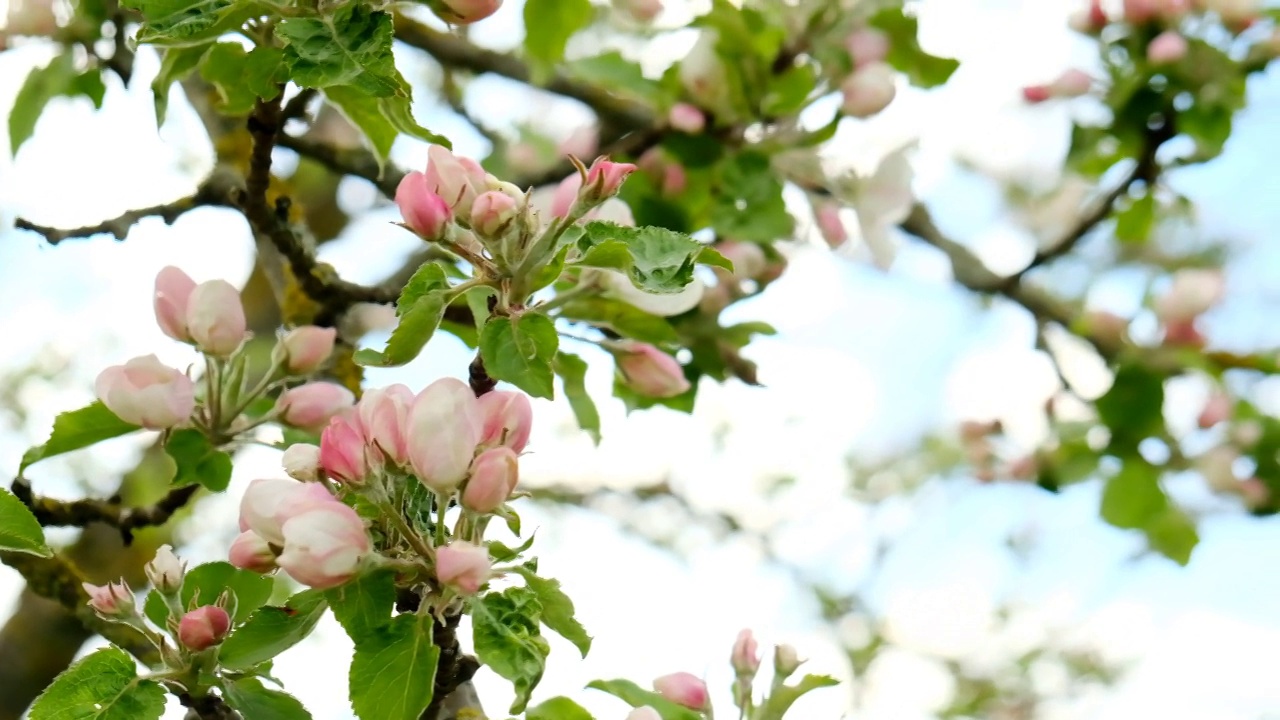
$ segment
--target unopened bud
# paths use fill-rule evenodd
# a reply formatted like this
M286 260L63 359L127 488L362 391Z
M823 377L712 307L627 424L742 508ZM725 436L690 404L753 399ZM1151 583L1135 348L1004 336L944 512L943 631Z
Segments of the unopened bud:
M1185 37L1175 30L1167 30L1156 37L1149 43L1146 51L1148 60L1155 65L1160 65L1176 63L1186 57L1189 49L1189 45Z
M320 480L323 475L320 458L320 447L309 443L295 443L286 448L282 456L282 464L285 471L291 478L304 482L315 482Z
M450 587L463 594L473 595L488 581L491 567L487 548L463 541L457 540L437 549L436 564L436 576L441 585Z
M1217 391L1210 395L1197 419L1198 426L1202 429L1208 429L1230 418L1233 410L1231 398L1223 392Z
M179 623L178 638L182 645L193 651L199 652L222 642L229 632L231 624L230 617L225 610L214 605L206 605L190 611L183 616Z
M854 63L855 68L861 68L865 66L883 61L888 55L891 45L889 37L883 32L874 28L866 27L861 27L851 32L844 43Z
M156 590L165 595L174 595L181 590L185 574L185 564L174 554L170 545L166 544L159 547L152 561L143 568L148 579Z
M843 96L842 108L845 114L858 118L867 118L877 114L886 108L896 96L896 74L892 67L883 62L872 62L858 69L840 85Z
M227 357L239 348L246 336L246 319L239 291L228 282L221 280L212 280L196 286L189 296L187 310L187 327L191 338L201 350L212 355Z
M123 580L117 583L109 583L100 587L86 582L82 584L83 589L89 594L89 606L104 617L122 617L132 615L135 609L135 601L132 591Z
M475 232L483 236L493 237L499 235L517 216L519 208L516 200L508 194L498 191L491 191L480 194L473 204L470 220L471 226Z
M514 490L518 481L518 457L511 448L500 446L483 452L477 456L472 466L471 474L463 491L461 500L464 507L476 513L492 513L503 505Z
M780 677L784 678L788 677L794 673L803 661L799 659L796 649L792 646L787 644L782 644L775 647L774 662L775 673Z
M453 212L447 201L433 190L426 174L415 171L409 173L401 180L396 192L395 201L407 226L422 238L431 241L438 240L444 236L449 225L453 218Z
M696 676L686 672L677 672L657 678L653 682L654 690L668 700L692 709L701 710L707 707L709 698L706 682Z
M311 382L285 391L279 398L276 407L280 414L281 421L289 425L319 432L334 415L354 405L355 401L354 394L344 386L331 382Z
M683 369L675 358L652 345L635 341L615 344L614 354L618 369L630 387L641 394L658 398L668 398L683 394L689 390L691 386L684 374Z
M733 647L731 655L731 664L737 675L742 676L754 676L760 665L760 657L758 651L758 644L750 629L742 629L738 635Z
M235 567L260 573L267 573L277 569L276 556L268 542L250 529L238 535L229 548L228 557L229 562Z
M162 364L154 354L131 359L123 365L108 367L99 374L95 382L96 395L109 410L125 422L153 430L169 428L186 422L195 408L195 388L190 378L182 372Z
M699 134L705 129L706 119L701 110L689 103L677 103L671 109L668 116L669 123L676 130L689 134Z
M286 369L293 375L305 375L319 369L329 358L333 351L336 339L336 330L332 328L324 328L316 326L301 326L289 331L278 343L276 360L283 363Z

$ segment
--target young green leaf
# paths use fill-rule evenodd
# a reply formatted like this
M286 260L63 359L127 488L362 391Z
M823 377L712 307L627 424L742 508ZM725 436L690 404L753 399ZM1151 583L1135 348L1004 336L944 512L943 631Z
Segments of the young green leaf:
M135 661L124 651L114 647L107 647L84 657L58 676L36 699L31 707L29 715L30 720L158 720L165 710L165 691L157 682L138 678Z
M566 697L557 697L548 700L528 710L525 716L526 720L594 720L593 716L579 704Z
M588 688L600 690L619 698L634 707L650 706L654 708L664 720L701 720L701 713L675 703L652 691L646 690L628 680L618 679L614 680L597 680L588 684Z
M1200 540L1194 523L1184 512L1171 505L1163 512L1151 519L1144 528L1150 547L1184 567L1189 561L1192 552Z
M585 386L585 376L588 364L578 356L560 351L556 355L553 367L555 373L561 377L564 391L580 428L588 433L598 446L600 439L600 417L597 409Z
M165 446L165 451L175 462L176 470L173 482L175 486L199 484L215 492L224 491L228 486L232 471L232 460L228 454L213 447L203 433L194 429L184 429L173 432Z
M429 614L401 614L388 624L374 630L357 642L349 673L350 699L357 716L363 720L417 720L432 701L436 669L441 649L433 644L433 625Z
M20 473L31 465L44 459L89 446L101 441L120 436L141 429L120 419L100 402L95 402L81 409L61 413L55 418L50 438L42 445L31 448L24 454L19 467Z
M782 195L782 185L772 168L768 156L755 152L744 152L727 159L717 168L717 195L711 211L711 223L719 234L744 241L769 242L791 235L794 230L794 220L787 210Z
M656 294L677 294L693 280L693 267L699 262L732 269L732 265L717 252L683 234L659 227L624 227L612 223L596 221L586 225L586 235L579 242L579 247L585 254L574 263L581 266L610 268L624 271L637 288Z
M613 92L623 95L627 95L653 106L664 106L674 101L674 94L660 84L646 77L640 65L626 59L619 51L609 51L596 56L568 62L563 65L567 73L584 81L609 88Z
M364 574L349 582L324 592L335 617L354 642L358 643L365 636L375 629L388 623L394 606L396 594L393 573L387 570L380 570Z
M100 108L105 94L105 88L99 70L94 69L84 72L77 71L74 54L68 51L56 57L45 67L32 70L19 90L9 116L9 130L11 154L16 156L19 149L33 133L37 122L49 101L58 96L84 96L93 101L95 108Z
M266 46L257 46L247 53L241 44L233 42L218 43L208 50L200 64L200 74L203 79L213 84L220 97L220 111L228 115L245 115L252 111L257 99L272 100L279 94L284 71L283 52L277 48Z
M957 60L933 56L923 51L918 42L918 24L916 18L907 14L901 5L883 9L872 17L869 24L887 34L891 41L887 62L908 76L914 85L925 88L935 87L946 82L959 65Z
M242 626L234 630L219 649L219 663L227 668L235 670L247 670L271 659L300 642L309 635L323 615L327 606L323 592L316 590L306 590L295 595L288 600L285 607L268 606L257 609Z
M768 700L764 707L762 717L775 718L782 718L798 698L814 690L839 685L839 681L831 677L823 675L805 675L796 685L782 685L771 690Z
M590 24L593 16L593 10L590 0L527 0L524 9L524 16L526 32L524 43L525 52L533 60L549 66L562 60L568 40L575 33Z
M586 322L596 327L608 328L626 337L650 343L662 345L677 342L679 338L673 327L665 318L645 312L626 302L603 297L591 297L571 301L560 308L560 317L571 320Z
M402 133L436 144L451 147L447 139L419 125L413 117L410 108L411 101L409 84L404 83L404 94L382 97L375 97L353 86L339 85L326 87L324 91L326 98L357 128L361 131L379 163L380 169L384 167L396 138Z
M192 568L186 573L180 598L184 608L189 608L195 600L200 605L213 604L224 590L231 590L236 596L236 607L231 619L237 623L244 622L257 609L269 600L273 587L271 578L237 568L226 562L219 561L203 564ZM150 618L151 595L149 596L147 611ZM155 623L163 628L164 621ZM161 617L167 617L167 612Z
M224 694L227 704L240 713L241 717L256 720L311 720L311 715L299 700L285 692L267 688L257 678L247 677L223 683Z
M515 569L524 579L528 589L532 591L542 607L541 622L549 628L574 644L585 659L590 649L592 638L574 616L575 609L572 601L562 590L558 580L539 577L527 568L520 566Z
M50 557L53 553L46 545L42 527L30 509L15 496L6 490L0 489L0 550L26 553L42 557Z
M127 0L121 5L139 11L145 20L137 35L137 43L173 47L200 45L228 33L237 31L251 18L268 13L268 6L253 0Z
M395 367L403 365L415 359L434 334L442 319L447 299L446 291L436 290L423 295L401 313L398 325L392 332L385 349L381 352L371 349L361 349L353 356L357 364L380 367Z
M1100 514L1105 521L1119 528L1132 529L1141 529L1167 510L1169 505L1168 500L1159 484L1159 470L1140 458L1128 458L1118 473L1107 481L1102 496Z
M513 684L516 696L509 712L518 713L525 709L531 693L543 675L549 647L539 630L542 609L533 591L526 588L510 588L500 593L489 593L471 601L474 648L480 662Z
M162 126L166 118L169 92L172 84L185 78L198 67L202 59L212 46L212 44L203 44L193 46L168 48L163 50L160 70L152 82L151 87L154 98L154 105L157 127Z
M558 338L553 321L544 314L531 312L514 318L494 317L487 322L480 336L480 348L486 369L493 378L511 383L533 396L550 399L554 397L551 363L558 347Z
M390 13L372 10L359 0L348 0L322 16L286 18L276 28L276 36L285 43L284 56L292 80L302 87L325 88L336 86L351 86L372 97L388 97L406 92L404 82L396 69L392 51L393 25Z
M1133 452L1142 440L1160 431L1163 426L1163 404L1164 396L1163 379L1146 366L1137 363L1123 365L1117 370L1112 387L1096 401L1096 408L1100 419L1111 432L1111 448L1118 452Z

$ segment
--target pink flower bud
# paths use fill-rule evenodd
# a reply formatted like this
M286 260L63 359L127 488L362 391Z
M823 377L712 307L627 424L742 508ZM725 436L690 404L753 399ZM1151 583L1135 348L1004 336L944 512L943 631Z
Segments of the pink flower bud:
M737 674L741 676L754 676L760 665L760 658L758 650L758 645L750 629L742 629L738 635L733 647L731 657L731 664Z
M501 446L482 452L474 461L470 476L462 494L461 503L469 510L479 513L491 513L500 508L514 490L518 481L518 457L512 449Z
M253 531L246 531L239 534L232 543L229 549L228 556L229 562L236 567L260 573L267 573L277 569L276 556L270 547L267 541Z
M427 175L420 172L414 171L407 174L398 185L395 197L395 201L407 226L425 240L437 240L443 237L449 224L453 218L453 212L446 200L433 191Z
M1231 398L1223 392L1218 391L1211 393L1208 399L1197 419L1198 428L1208 429L1226 420L1230 419L1233 413L1233 404Z
M1170 64L1182 60L1187 54L1189 47L1187 40L1175 30L1166 30L1151 41L1147 47L1147 57L1150 62L1157 65Z
M363 560L373 549L362 520L354 510L339 502L332 502L296 515L284 523L282 530L284 540L283 551L277 559L277 564L296 581L317 589L326 589L340 585L356 575Z
M409 411L415 399L413 392L402 384L395 384L387 387L371 390L365 393L358 405L359 423L363 428L364 437L367 442L376 446L386 458L396 465L405 466L409 460L407 427Z
M170 545L165 544L159 547L152 561L144 566L144 572L155 589L163 594L170 595L177 593L182 587L185 574L185 564L174 554Z
M251 482L245 492L240 505L240 527L241 531L252 530L268 542L277 545L284 545L282 526L292 517L334 503L340 504L323 485L316 483L305 483L284 479L259 479Z
M430 0L429 4L434 12L442 19L453 24L470 24L486 18L494 14L502 6L502 0Z
M580 174L575 172L563 180L557 187L552 198L550 210L553 216L561 218L567 217L576 200L582 185L582 179Z
M153 354L131 359L123 365L108 367L99 374L95 383L95 393L104 405L123 421L149 429L162 429L176 426L188 420L195 407L195 391L193 382L184 373L164 365Z
M1092 77L1083 71L1073 68L1063 72L1049 87L1052 96L1066 98L1082 96L1089 92L1093 83Z
M596 204L617 194L622 184L628 175L637 169L634 164L613 162L602 156L594 161L588 170L583 191L587 202Z
M336 330L332 328L323 328L316 326L301 326L290 331L281 339L279 346L285 366L290 373L296 375L304 375L319 369L329 358L333 351L336 338Z
M1047 85L1034 85L1021 88L1023 97L1026 102L1035 104L1045 102L1053 97L1051 88Z
M353 413L341 413L330 419L329 424L321 434L320 453L321 466L328 476L346 485L358 485L363 483L371 473L371 455L377 451L367 446L365 431L362 427L358 416Z
M221 643L230 631L231 621L227 611L215 605L206 605L190 611L181 618L178 629L178 638L182 645L193 651L199 652Z
M708 703L708 693L706 683L696 676L686 672L678 672L659 677L653 681L654 690L668 700L696 710L704 709Z
M758 244L746 242L725 241L718 244L715 249L734 264L733 276L740 282L754 279L763 272L767 264L767 259L763 251Z
M486 548L463 541L456 540L437 550L436 563L436 576L441 585L448 586L463 594L475 594L489 578L491 562Z
M325 426L334 415L354 405L355 398L353 393L341 385L331 382L318 381L308 383L285 391L278 400L276 407L280 414L281 421L291 426L318 431Z
M187 328L187 309L190 297L197 284L187 274L177 267L167 266L160 270L156 277L154 295L154 310L158 325L165 334L174 339L184 342L190 342L191 338Z
M1143 24L1153 19L1157 15L1159 2L1158 0L1124 0L1123 5L1123 9L1124 19L1128 22L1134 24Z
M440 493L451 493L466 478L479 440L482 427L478 403L472 391L465 383L453 378L442 378L428 385L415 399L409 411L407 440L410 463L420 481L429 488Z
M320 459L321 451L318 446L307 443L295 443L286 448L282 456L282 465L286 473L293 479L304 482L316 482L320 480L323 472Z
M88 605L104 617L121 617L133 614L135 607L135 601L132 591L123 580L118 583L109 583L105 585L99 586L84 582L82 586L90 597Z
M883 62L874 62L861 67L849 76L841 85L843 97L842 108L844 113L855 118L866 118L876 115L887 107L896 96L896 81L894 69Z
M661 188L661 193L667 197L672 197L678 195L684 191L687 184L687 175L683 166L676 162L671 162L666 165L663 170Z
M532 408L528 397L524 393L505 391L492 391L478 398L478 408L482 423L481 445L501 444L519 453L526 447L530 436L532 424Z
M683 373L683 369L675 358L650 344L637 342L625 342L614 353L618 369L630 387L643 395L660 398L673 397L687 392L691 386Z
M888 36L882 31L868 27L860 27L852 32L846 39L845 46L853 60L855 68L861 68L869 64L881 62L888 56L891 44Z
M1207 311L1222 299L1225 289L1222 271L1214 269L1184 269L1174 273L1171 288L1155 302L1155 310L1158 318L1166 324L1192 320Z
M1193 10L1193 0L1158 0L1157 2L1159 15L1165 20L1171 22L1176 22Z
M834 203L825 202L818 205L815 209L815 218L819 231L831 249L835 249L842 246L848 239L847 229L840 215L840 207Z
M479 195L473 204L470 221L473 229L482 236L497 236L515 219L518 213L518 205L516 200L506 193L497 191L489 191Z
M1256 477L1252 477L1245 480L1240 483L1237 490L1246 507L1252 509L1258 509L1268 504L1271 499L1271 493L1267 485Z
M625 720L662 720L662 717L658 711L652 707L647 705L635 708L626 716Z
M1101 0L1090 0L1088 8L1072 15L1070 22L1072 29L1087 34L1094 34L1100 32L1108 23L1108 17L1101 4Z
M1239 481L1234 469L1235 462L1239 457L1239 451L1232 445L1219 445L1207 451L1196 459L1196 465L1204 477L1208 486L1218 492L1231 492L1236 490Z
M186 318L188 330L192 339L200 349L212 355L228 356L239 348L246 336L246 319L239 292L229 283L223 280L212 280L197 285L189 296Z
M677 103L671 109L668 116L669 124L678 131L690 134L699 134L705 129L706 119L701 110L689 103Z
M429 162L425 175L427 188L441 197L454 212L463 217L469 217L476 195L488 191L486 174L482 167L472 159L456 156L447 149L438 145L432 145L428 150Z
M775 647L774 662L774 668L777 675L784 678L789 676L794 673L802 662L798 657L797 651L793 646L786 644L782 644Z
M663 8L662 0L613 0L613 6L619 10L626 13L639 22L650 22L662 12Z

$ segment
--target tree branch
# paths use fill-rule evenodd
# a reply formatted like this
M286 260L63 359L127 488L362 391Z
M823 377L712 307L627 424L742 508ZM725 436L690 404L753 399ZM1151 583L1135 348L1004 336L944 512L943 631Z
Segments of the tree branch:
M30 483L24 478L19 477L14 480L11 486L12 493L30 509L42 526L75 526L82 527L93 522L99 522L118 528L126 545L132 542L134 531L140 528L162 525L193 498L201 486L190 485L173 489L163 498L152 505L141 507L123 507L117 499L102 500L89 498L69 501L63 501L34 495Z

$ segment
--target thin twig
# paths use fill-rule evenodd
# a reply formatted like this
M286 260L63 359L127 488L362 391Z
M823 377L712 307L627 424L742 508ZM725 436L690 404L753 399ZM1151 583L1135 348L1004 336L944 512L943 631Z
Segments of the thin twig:
M11 484L12 493L30 509L42 526L75 526L82 527L94 522L100 522L118 528L126 544L131 542L134 531L140 528L162 525L190 501L199 489L199 485L189 485L173 489L162 499L151 505L139 507L124 506L117 500L84 499L65 501L35 495L27 478L18 477Z

